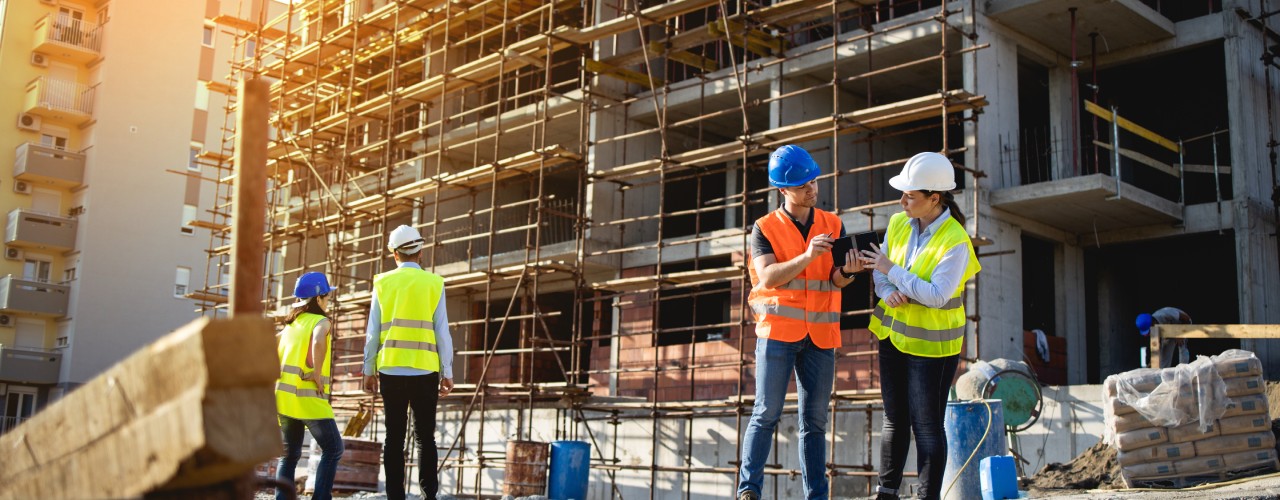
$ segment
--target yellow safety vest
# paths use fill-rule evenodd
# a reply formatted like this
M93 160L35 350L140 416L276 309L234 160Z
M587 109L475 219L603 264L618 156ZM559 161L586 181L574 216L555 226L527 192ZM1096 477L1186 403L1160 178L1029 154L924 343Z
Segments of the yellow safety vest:
M955 218L948 218L931 238L927 245L919 250L909 271L925 281L930 281L934 270L945 254L957 245L967 246L968 262L964 274L950 298L941 308L931 308L912 300L895 308L888 307L883 299L879 301L873 312L868 328L881 340L889 338L898 351L924 357L943 357L959 354L963 344L966 320L962 294L966 283L981 269L969 237L962 225ZM905 267L908 242L911 230L910 217L900 212L891 217L886 236L890 259L899 266Z
M400 267L395 270L374 276L374 288L380 308L380 339L381 345L377 359L377 368L396 367L405 367L439 372L441 367L433 321L435 311L443 294L443 279L438 275L412 267Z
M325 318L320 315L309 313L302 313L291 323L285 327L279 339L278 354L281 361L281 373L277 383L275 393L278 413L295 419L306 420L331 419L335 418L333 410L325 396L330 390L330 368L332 361L332 341L325 342L326 362L320 369L324 390L320 392L316 384L308 378L304 378L312 373L313 369L306 367L307 352L309 352L312 333L316 325Z

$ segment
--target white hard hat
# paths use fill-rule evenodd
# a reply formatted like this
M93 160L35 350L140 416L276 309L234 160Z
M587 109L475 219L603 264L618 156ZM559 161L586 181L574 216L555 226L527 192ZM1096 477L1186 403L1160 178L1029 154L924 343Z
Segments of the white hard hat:
M926 152L917 154L907 161L901 173L888 181L891 186L901 191L947 191L955 189L954 167L949 159L938 153Z
M407 225L400 225L391 232L388 238L388 249L394 251L406 254L412 254L416 253L425 245L425 241L417 230Z

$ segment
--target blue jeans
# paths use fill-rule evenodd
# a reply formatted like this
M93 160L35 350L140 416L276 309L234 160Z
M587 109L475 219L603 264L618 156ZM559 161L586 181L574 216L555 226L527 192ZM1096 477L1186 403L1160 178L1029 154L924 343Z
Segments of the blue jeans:
M278 415L285 447L285 453L279 460L276 478L293 485L296 466L300 459L303 442L303 434L304 428L309 431L321 449L321 455L315 480L313 500L326 500L331 498L331 492L338 463L344 451L344 444L334 419L300 420L282 415ZM287 498L282 491L277 491L276 500L283 500Z
M947 447L944 424L947 396L957 367L959 356L932 358L901 353L889 339L879 341L880 380L884 411L878 491L898 496L913 431L917 448L917 468L920 483L917 498L937 499L940 495L947 456Z
M760 494L763 486L763 468L768 457L775 428L783 410L785 394L794 371L797 382L799 405L800 462L804 483L805 496L809 499L824 499L828 497L828 482L826 476L826 445L825 434L835 366L835 349L819 349L808 337L796 342L786 342L760 338L755 351L756 397L751 418L743 438L742 453L743 458L739 474L738 493L749 490Z

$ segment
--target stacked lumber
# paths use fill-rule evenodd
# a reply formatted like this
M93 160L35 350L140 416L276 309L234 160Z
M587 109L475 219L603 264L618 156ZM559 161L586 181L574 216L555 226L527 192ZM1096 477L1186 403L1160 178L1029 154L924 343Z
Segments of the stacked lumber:
M1202 370L1197 377L1174 377L1179 369L1185 376L1190 365L1159 370L1140 369L1108 377L1104 385L1106 422L1109 442L1119 450L1117 456L1125 483L1131 487L1182 488L1199 484L1229 480L1274 471L1279 465L1260 361L1251 352L1234 350L1218 356L1196 360ZM1158 389L1165 395L1176 393L1174 398L1151 397ZM1182 415L1187 417L1171 422L1169 415ZM1203 421L1197 416L1213 416Z
M273 326L260 316L217 320L199 319L144 347L0 438L0 498L111 498L140 496L225 483L245 477L255 465L282 452L273 389L279 370Z

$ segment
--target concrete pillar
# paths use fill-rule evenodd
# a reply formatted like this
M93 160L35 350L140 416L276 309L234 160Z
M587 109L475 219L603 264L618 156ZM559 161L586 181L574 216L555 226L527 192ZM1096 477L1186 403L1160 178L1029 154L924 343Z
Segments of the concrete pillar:
M1016 141L1018 129L1017 46L1013 40L1005 36L983 14L977 14L978 42L991 44L989 48L977 51L975 55L962 57L964 66L963 73L964 88L972 93L985 95L989 103L984 109L978 124L965 122L965 144L969 149L965 154L965 165L980 169L988 176L978 181L981 188L988 190L1018 185L1017 168L1004 168L1001 162L1002 141Z
M1056 312L1056 326L1058 333L1067 339L1067 368L1068 384L1086 384L1088 379L1087 358L1091 355L1088 349L1086 333L1085 280L1085 273L1082 247L1070 244L1058 244L1055 250L1055 269L1059 279L1055 293L1057 306Z
M1274 214L1270 196L1277 179L1266 145L1280 130L1276 117L1267 115L1267 92L1272 94L1272 105L1280 110L1280 96L1275 95L1280 85L1280 70L1266 67L1260 60L1265 45L1273 42L1264 40L1261 30L1242 21L1234 11L1237 7L1258 15L1256 2L1226 1L1223 9L1224 49L1229 121L1234 211L1239 297L1239 317L1241 323L1280 323L1280 258L1277 254ZM1241 347L1255 351L1265 364L1265 372L1275 378L1280 371L1280 341L1243 341ZM1271 18L1268 25L1274 30L1280 29L1280 21ZM1271 89L1266 88L1266 70L1271 72Z

